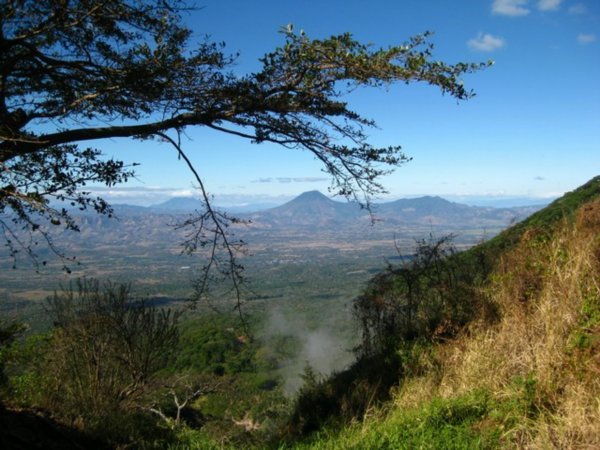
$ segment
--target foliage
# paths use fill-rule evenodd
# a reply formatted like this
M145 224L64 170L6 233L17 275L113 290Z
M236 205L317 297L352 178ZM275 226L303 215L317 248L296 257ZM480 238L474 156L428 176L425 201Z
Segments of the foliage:
M190 403L183 418L185 425L178 430L191 448L199 441L206 442L211 440L239 448L253 443L259 447L287 415L289 401L283 396L280 377L276 371L285 355L275 352L267 352L263 343L249 335L234 315L207 313L199 317L193 317L181 324L181 337L176 359L170 369L174 375L181 374L202 378L205 386L213 387ZM255 330L260 324L250 318L247 325Z
M19 322L6 322L0 319L0 389L4 386L7 380L6 378L5 369L6 364L10 361L11 357L9 348L18 337L23 334L26 328L24 324Z
M600 292L594 292L590 288L583 299L581 311L580 325L573 333L571 340L574 347L581 349L592 349L600 344L600 337L597 332L600 327Z
M501 432L500 423L485 423L496 406L485 392L477 391L461 397L450 399L435 399L416 408L404 410L395 410L386 415L381 413L370 418L364 422L352 425L341 431L328 429L290 447L298 449L308 448L315 449L425 449L492 449L498 447Z
M254 371L257 364L255 357L257 346L237 319L226 314L207 313L204 317L193 318L183 323L181 329L181 335L179 347L173 366L175 370L190 369L205 373L212 373L216 375L235 374Z
M110 186L125 182L134 174L123 162L111 159L106 161L100 160L100 151L89 148L82 150L75 145L62 145L49 148L43 152L30 153L2 162L0 176L0 230L4 236L5 244L13 261L14 269L20 252L25 252L36 266L45 265L46 259L41 260L36 252L39 238L46 243L51 250L65 261L64 269L70 271L69 265L74 262L75 257L68 261L66 255L54 243L51 232L51 228L62 225L68 230L79 231L79 226L69 210L75 208L82 210L90 208L98 213L112 217L113 209L104 199L91 197L89 192L78 189L88 183L99 182Z
M156 389L153 385L158 371L169 365L178 340L178 315L166 310L160 310L131 299L128 286L109 283L102 285L96 280L84 279L78 281L76 287L71 286L48 299L48 313L54 321L54 327L48 336L32 336L21 349L24 369L11 380L16 398L26 404L42 407L68 423L80 424L87 430L106 435L107 439L130 439L129 435L143 437L143 432L153 429L153 421L139 408L149 390Z
M306 383L297 396L293 410L288 422L282 430L282 436L288 440L303 436L327 426L335 428L348 423L355 419L361 419L370 409L374 408L383 401L389 399L391 387L398 383L402 375L402 367L400 359L395 355L385 355L379 354L360 358L350 367L325 379L318 379L310 368L305 372L304 377Z
M363 294L354 300L354 312L361 326L362 334L361 353L368 354L393 351L401 342L408 342L420 339L436 339L455 335L459 329L482 312L491 313L479 291L486 269L482 258L461 258L452 243L453 235L435 240L431 234L428 240L419 240L414 254L410 260L398 266L389 265L387 269L374 277Z
M161 310L148 306L142 301L131 301L129 294L130 287L126 285L114 285L108 282L101 286L99 281L84 279L78 281L76 290L70 287L48 299L48 310L56 328L54 339L69 360L64 368L73 373L75 379L81 371L76 367L68 367L72 364L91 367L82 371L95 374L93 379L76 381L92 391L87 394L82 392L77 395L90 395L99 400L107 395L120 402L127 402L140 391L156 371L166 366L178 340L177 315L168 310ZM73 355L82 355L81 361L77 361ZM61 366L65 361L57 361Z
M107 450L111 448L100 439L95 439L84 432L66 426L39 411L0 404L0 440L3 449L18 450L32 449L57 450L76 450L80 449L93 450Z
M52 332L29 335L21 342L14 342L7 352L10 356L11 365L7 365L8 380L7 397L21 405L38 406L45 403L46 396L46 392L43 387L45 382L43 377L46 371L46 357L51 349L50 344L52 337Z

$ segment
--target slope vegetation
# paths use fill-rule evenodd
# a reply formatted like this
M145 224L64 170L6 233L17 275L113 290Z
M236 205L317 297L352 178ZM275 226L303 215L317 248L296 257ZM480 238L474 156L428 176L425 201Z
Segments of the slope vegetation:
M377 314L362 318L367 321L376 316L378 325L385 323L381 333L401 333L396 339L373 339L379 329L371 323L368 334L370 357L382 361L395 361L398 379L388 394L389 402L377 403L375 394L352 420L340 427L339 415L345 402L327 397L333 386L352 377L348 372L317 384L304 398L312 398L312 405L299 400L304 416L297 412L295 426L310 422L311 411L324 404L336 404L338 418L322 414L319 419L328 424L306 440L289 444L295 448L368 448L372 449L425 448L600 448L600 213L600 176L490 241L466 253L446 254L424 273L446 273L442 266L462 280L461 264L466 264L472 273L470 290L460 283L449 287L447 276L426 284L432 277L407 277L406 272L423 270L423 266L412 265L380 275L362 300L378 304ZM462 294L461 305L471 305L471 314L453 315L450 301L458 298L441 289L441 284ZM406 279L421 287L421 299L428 307L407 302ZM436 322L434 327L422 326L406 332L406 321L400 320L413 308L413 324ZM361 386L364 392L377 393L376 389L364 389L365 378L356 373L346 392ZM430 312L429 306L436 301L449 306ZM385 301L403 305L391 312ZM372 381L372 386L385 380L380 378ZM483 262L477 266L470 264L477 259ZM394 313L393 321L385 320Z

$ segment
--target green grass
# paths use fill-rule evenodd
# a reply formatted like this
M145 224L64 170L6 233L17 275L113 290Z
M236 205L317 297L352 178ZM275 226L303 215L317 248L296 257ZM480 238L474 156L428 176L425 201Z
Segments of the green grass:
M596 197L600 196L600 176L596 176L583 185L571 192L569 192L546 207L527 218L502 232L482 245L476 247L464 253L469 254L475 251L479 251L483 250L491 253L492 257L497 256L502 252L511 248L518 243L522 235L528 230L541 231L549 233L565 219L569 220L572 219L576 211L585 203L590 201Z
M287 447L295 450L310 449L321 450L332 449L433 449L490 449L499 447L501 432L501 423L490 419L495 405L484 392L478 391L465 396L449 399L436 399L419 408L411 410L403 410L395 409L384 418L367 419L365 422L347 427L338 433L325 430L312 436L309 440Z

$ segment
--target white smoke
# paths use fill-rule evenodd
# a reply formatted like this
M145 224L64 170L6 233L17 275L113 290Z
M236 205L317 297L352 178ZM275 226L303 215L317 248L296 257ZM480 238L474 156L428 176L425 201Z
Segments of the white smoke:
M307 365L311 367L315 373L321 377L325 377L348 366L354 358L352 351L352 339L342 334L336 324L340 317L334 317L330 314L325 314L316 324L314 319L309 321L307 317L297 311L285 311L279 308L273 308L270 313L265 325L262 338L266 345L272 340L279 337L291 338L298 343L298 350L293 357L283 362L280 372L284 380L284 391L288 394L294 394L303 385L302 375Z

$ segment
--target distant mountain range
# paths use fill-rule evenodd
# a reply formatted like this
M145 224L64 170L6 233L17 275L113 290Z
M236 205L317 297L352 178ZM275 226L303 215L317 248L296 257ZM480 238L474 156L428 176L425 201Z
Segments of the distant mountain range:
M237 239L243 239L251 250L253 265L274 270L285 265L318 260L343 260L354 265L359 258L377 266L383 259L397 257L396 244L404 251L410 253L416 239L422 239L431 234L435 236L454 234L456 244L465 247L494 236L514 222L525 218L542 207L497 208L468 206L436 197L405 199L373 205L372 216L356 203L335 201L314 190L303 194L282 205L251 213L232 212L233 216L248 220L246 225L232 225L231 230ZM88 274L119 277L125 274L132 279L141 279L149 286L166 284L179 286L192 276L187 272L195 263L187 256L181 258L182 244L190 235L191 229L176 227L202 206L201 201L188 198L174 198L167 202L149 207L126 205L114 205L116 220L90 212L74 213L81 232L55 230L54 240L67 255L75 255L85 266ZM0 261L8 268L13 261L6 258ZM377 220L372 227L372 218Z
M304 227L333 226L345 227L363 223L369 223L373 220L389 225L398 225L407 224L445 226L451 228L498 226L504 227L513 222L521 220L538 210L539 206L508 208L498 208L469 206L430 196L411 199L403 199L385 203L373 204L371 214L356 203L334 201L317 191L310 191L302 194L284 205L248 215L254 223L271 227Z
M520 221L541 208L541 205L506 208L498 208L466 205L449 201L439 197L428 196L373 204L371 214L354 202L338 201L333 200L318 191L308 191L280 206L265 208L269 205L249 205L247 209L254 206L255 212L237 208L228 212L252 222L252 229L297 228L311 229L325 227L355 228L364 224L370 224L372 220L394 227L403 225L440 226L449 228L484 227L503 228L516 221ZM166 215L175 216L192 213L203 208L203 203L198 199L187 197L171 198L163 203L147 207L124 205L115 205L117 216L137 216Z

